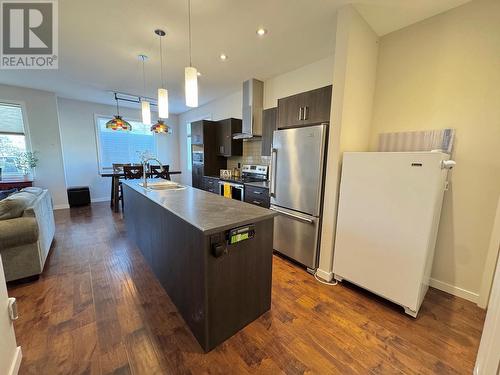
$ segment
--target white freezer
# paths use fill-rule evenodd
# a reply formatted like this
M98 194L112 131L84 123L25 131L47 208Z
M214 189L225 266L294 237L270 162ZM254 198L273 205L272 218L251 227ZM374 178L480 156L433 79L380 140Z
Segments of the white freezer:
M359 153L344 153L342 169L333 271L337 280L345 279L385 298L403 306L408 314L416 317L428 287L448 169L443 167L443 161L450 159L448 154L437 152L361 152Z

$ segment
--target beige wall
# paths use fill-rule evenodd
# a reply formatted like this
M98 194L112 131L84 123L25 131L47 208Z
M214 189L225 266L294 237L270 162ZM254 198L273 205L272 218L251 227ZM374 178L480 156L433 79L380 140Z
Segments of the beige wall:
M371 137L371 149L376 150L378 133L384 132L447 128L456 128L456 141L453 156L458 165L450 175L451 186L445 197L441 219L432 276L437 281L437 285L471 299L477 297L480 286L500 188L500 0L477 0L381 38Z
M334 239L337 211L337 202L340 174L340 164L343 151L367 151L369 146L369 138L372 115L373 98L375 86L378 46L378 37L372 29L352 6L348 6L339 10L337 16L336 45L333 74L333 90L327 167L323 213L323 221L318 275L324 279L331 280L333 276L332 268L334 249Z
M333 55L275 77L270 78L264 81L264 108L270 108L276 106L279 98L326 86L332 83ZM215 121L231 117L242 118L242 89L237 92L194 109L188 111L179 115L179 133L178 131L180 167L183 172L182 182L191 184L191 175L187 168L186 125L189 122L205 118ZM243 158L229 158L228 165L231 169L239 163L268 163L270 159L266 157L260 158L261 141L256 140L244 143Z
M272 108L277 106L277 100L288 96L326 86L332 84L333 61L334 57L333 55L291 71L266 80L264 82L264 109Z

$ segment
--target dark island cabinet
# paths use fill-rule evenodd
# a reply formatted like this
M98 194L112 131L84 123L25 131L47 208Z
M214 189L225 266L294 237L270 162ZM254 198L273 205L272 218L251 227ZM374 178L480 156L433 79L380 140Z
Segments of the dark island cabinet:
M262 143L261 156L271 156L271 152L273 137L273 133L277 128L277 113L278 111L277 106L273 108L267 109L263 111L263 126Z
M332 90L332 86L330 85L325 87L309 91L284 98L278 100L278 128L282 128L303 126L326 122L330 122L330 114Z
M237 133L241 133L242 129L242 120L233 118L229 118L224 120L218 121L217 127L216 138L216 150L217 155L226 157L237 156L243 156L243 147L242 140L237 140L233 139L233 134Z

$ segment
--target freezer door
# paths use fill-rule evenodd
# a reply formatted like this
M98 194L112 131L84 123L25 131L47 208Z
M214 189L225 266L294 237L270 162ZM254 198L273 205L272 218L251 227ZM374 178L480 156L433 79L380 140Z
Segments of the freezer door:
M447 154L428 152L415 153L405 152L372 152L370 153L344 153L342 169L333 270L335 275L350 281L390 300L406 307L416 313L427 289L431 270L447 171L441 167L441 161L449 158Z
M315 216L320 216L321 195L326 134L328 124L274 131L273 142L271 176L271 204Z
M319 218L292 211L275 206L271 206L271 210L277 211L280 214L274 218L274 237L273 246L275 250L295 260L311 269L317 268L317 255L319 228Z

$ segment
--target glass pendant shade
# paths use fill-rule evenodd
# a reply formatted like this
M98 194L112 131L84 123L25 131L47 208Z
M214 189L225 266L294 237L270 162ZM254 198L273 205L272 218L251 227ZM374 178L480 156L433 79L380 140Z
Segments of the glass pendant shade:
M169 114L168 97L168 90L163 88L159 88L158 91L158 116L161 118L168 118Z
M185 67L185 88L186 106L191 107L198 107L198 94L197 69L191 66L189 67Z
M106 123L106 127L107 129L118 130L131 131L132 127L127 121L123 120L121 116L117 114L114 118Z
M155 124L151 127L151 131L155 133L170 133L170 128L169 126L165 124L163 120L159 119L156 124Z
M150 125L151 125L151 117L150 104L148 101L142 100L141 100L142 120L143 124Z

